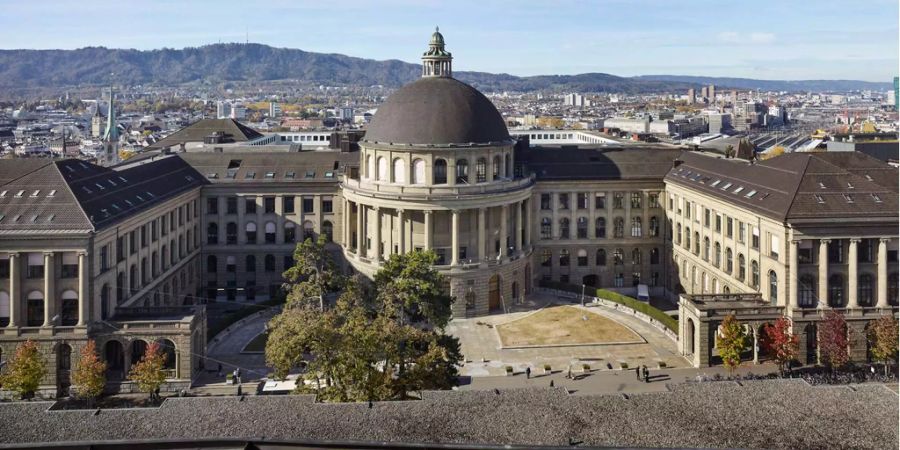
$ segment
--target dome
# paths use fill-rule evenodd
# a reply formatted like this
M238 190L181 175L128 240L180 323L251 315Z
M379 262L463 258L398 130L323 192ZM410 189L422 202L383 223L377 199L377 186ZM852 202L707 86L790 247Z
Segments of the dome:
M449 77L425 77L403 87L390 96L377 111L368 127L364 140L370 142L425 145L431 144L436 145L501 142L510 140L508 129L502 117L490 100L473 87Z

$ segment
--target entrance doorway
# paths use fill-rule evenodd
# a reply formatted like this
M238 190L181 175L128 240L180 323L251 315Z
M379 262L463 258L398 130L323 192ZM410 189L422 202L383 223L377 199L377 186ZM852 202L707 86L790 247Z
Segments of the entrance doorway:
M494 311L502 309L501 301L500 282L500 278L499 274L495 274L490 278L489 283L489 307L490 311Z

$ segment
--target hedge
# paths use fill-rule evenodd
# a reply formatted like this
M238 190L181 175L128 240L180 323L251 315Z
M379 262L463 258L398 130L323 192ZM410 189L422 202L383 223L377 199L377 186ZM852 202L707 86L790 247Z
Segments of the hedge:
M662 323L667 327L674 332L678 333L678 321L664 312L648 304L631 297L626 296L615 292L604 289L584 287L584 294L621 304L641 313L645 314ZM583 289L582 285L570 284L552 281L542 281L538 284L541 287L581 294Z

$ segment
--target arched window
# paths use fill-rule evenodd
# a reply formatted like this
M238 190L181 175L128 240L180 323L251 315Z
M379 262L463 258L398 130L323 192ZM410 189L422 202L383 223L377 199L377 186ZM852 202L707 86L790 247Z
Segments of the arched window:
M689 252L691 248L691 231L690 227L685 227L685 250L686 248Z
M754 289L758 289L760 285L760 280L759 265L757 261L753 260L751 262L751 285Z
M468 184L469 178L468 163L466 159L459 159L456 163L456 184Z
M694 253L699 256L700 254L700 248L701 244L699 232L695 231L694 234Z
M207 232L207 243L213 245L218 243L218 225L214 222L208 223Z
M570 257L569 252L567 249L561 249L559 255L559 266L562 267L569 266L569 261Z
M649 225L649 236L651 237L655 237L659 236L659 222L658 217L654 216L650 218Z
M541 239L550 239L552 236L552 219L548 217L541 218Z
M545 267L551 267L552 265L552 251L546 248L542 250L541 257L541 265Z
M769 277L769 299L771 304L776 305L778 298L778 286L777 275L775 271L770 271L768 275Z
M207 272L209 273L213 273L213 274L217 272L217 257L214 255L208 255L207 260Z
M709 293L710 289L709 288L709 278L706 272L701 273L701 288L703 293L705 294Z
M257 225L253 222L248 222L245 226L245 232L246 242L249 244L255 244L257 241Z
M274 272L275 270L275 256L271 254L267 254L264 258L264 270L267 272Z
M101 319L104 320L108 318L109 316L108 312L109 310L110 292L110 288L108 284L104 284L100 291L101 313Z
M588 234L588 219L585 217L579 217L576 224L577 232L577 238L582 239L586 239Z
M447 162L443 159L436 159L434 163L433 172L433 184L447 184Z
M233 245L237 244L237 224L234 222L230 222L226 224L226 245Z
M733 255L732 251L730 248L726 249L725 270L730 275L733 271Z
M897 273L891 273L888 278L888 290L887 295L889 304L894 306L898 306L898 295L900 295L900 280Z
M710 240L708 237L704 237L703 253L703 257L704 261L709 261L710 259Z
M304 240L308 239L315 240L316 238L314 230L314 224L310 221L305 221L303 224Z
M4 291L0 291L0 326L8 326L10 319L10 298L8 293Z
M560 219L559 223L560 229L560 239L568 239L570 236L570 224L569 219L564 217Z
M476 183L483 183L487 181L486 179L487 169L487 164L486 159L482 157L477 159L476 164Z
M631 223L631 237L641 237L642 233L642 221L640 217L633 217Z
M139 278L138 279L137 267L135 264L131 264L129 271L129 287L132 292L137 291Z
M595 238L606 238L606 220L602 217L598 217L595 222Z
M414 159L412 165L411 180L411 184L423 184L425 181L425 164L424 160L420 159Z
M326 236L326 240L330 242L331 241L333 240L333 226L331 222L329 221L323 221L322 224L322 233Z
M660 264L660 252L658 248L652 248L650 252L650 264Z
M857 294L858 304L861 306L874 306L873 285L873 277L869 274L862 274L858 276Z
M230 255L226 257L226 272L231 273L237 272L236 271L236 257L232 255Z
M256 259L255 255L247 255L245 258L245 271L248 272L255 272L256 270Z
M606 264L607 257L606 252L604 249L597 249L595 257L595 264L598 266L605 266Z
M578 266L587 266L588 262L587 251L583 249L579 249L577 252L577 262Z
M620 217L614 218L614 238L620 238L624 237L624 219Z
M274 222L268 222L264 224L265 240L266 243L276 243L276 226Z
M805 274L800 277L799 282L798 302L800 307L813 307L817 304L815 299L816 291L815 278L809 274Z
M623 249L617 247L614 251L614 265L623 265L624 263L624 253Z
M682 242L682 227L680 223L676 225L675 243L680 246Z
M744 282L746 278L746 265L745 258L743 254L738 254L738 279L742 282Z
M495 155L493 159L492 170L492 175L493 179L498 179L500 176L501 163L501 159L499 155Z
M294 243L296 240L296 228L295 223L287 220L284 224L284 243Z
M38 291L31 291L27 296L26 325L30 327L41 326L44 321L44 296L42 292Z
M716 268L720 267L721 263L721 244L717 242L714 245L713 263Z
M639 248L634 248L632 252L632 264L634 265L638 265L642 264L642 253Z
M395 183L402 184L406 182L406 164L404 160L400 158L395 158L393 161L393 182Z
M840 307L844 306L844 284L843 277L839 274L834 274L828 278L828 288L829 292L828 303L829 307Z
M377 157L377 181L388 181L388 173L387 160L383 157Z

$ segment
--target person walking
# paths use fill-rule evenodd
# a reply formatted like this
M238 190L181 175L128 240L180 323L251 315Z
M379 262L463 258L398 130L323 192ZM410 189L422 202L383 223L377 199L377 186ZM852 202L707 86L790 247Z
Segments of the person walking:
M571 365L569 365L568 368L566 378L568 379L572 379L572 372Z
M527 366L525 373L526 371L526 379L530 379L531 371L530 365L528 368Z
M643 378L645 383L649 383L649 370L646 366L642 366L643 370Z
M641 376L641 370L640 366L636 366L634 370L636 377L637 380L640 381L642 377Z

